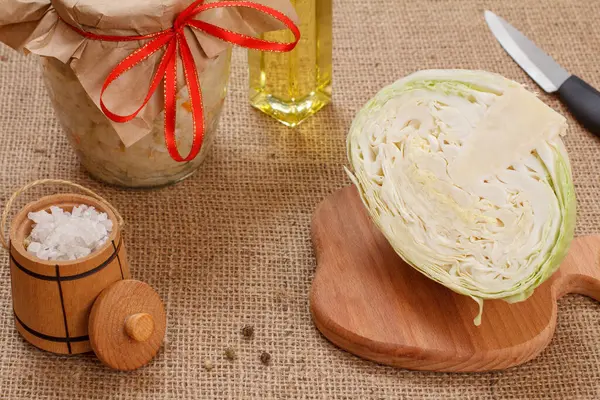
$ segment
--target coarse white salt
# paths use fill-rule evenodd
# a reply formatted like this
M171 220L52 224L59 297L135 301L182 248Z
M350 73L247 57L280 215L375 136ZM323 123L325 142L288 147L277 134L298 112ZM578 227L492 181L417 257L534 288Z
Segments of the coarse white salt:
M28 252L43 260L74 260L85 257L94 251L100 249L107 241L114 225L106 213L98 212L94 207L85 205L74 206L72 212L66 212L61 207L52 206L49 213L44 210L37 212L32 212L27 215L34 223L31 233L26 240Z

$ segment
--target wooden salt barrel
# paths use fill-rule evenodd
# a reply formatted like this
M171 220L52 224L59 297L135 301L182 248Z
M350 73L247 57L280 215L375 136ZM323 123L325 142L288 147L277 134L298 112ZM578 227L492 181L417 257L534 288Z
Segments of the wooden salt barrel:
M0 220L0 243L9 252L14 316L17 330L27 341L41 349L60 354L76 354L93 350L96 355L105 365L118 370L133 370L144 366L153 359L162 345L166 330L166 313L161 299L157 292L146 283L130 279L130 272L122 236L123 219L118 212L103 198L91 190L72 182L52 179L44 179L29 183L14 193L7 202ZM105 212L113 223L113 228L106 244L86 257L71 261L44 261L28 253L24 245L34 223L28 216L29 212L49 211L51 206L56 206L70 212L76 206L82 204L95 207L99 212ZM25 191L41 184L52 184L65 185L76 188L93 197L76 194L58 194L42 198L25 206L11 222L8 242L4 234L9 213L14 200Z
M103 290L118 281L130 278L130 271L120 230L120 225L113 211L102 202L91 197L75 194L58 194L45 197L26 206L13 219L10 230L10 264L14 317L17 329L28 342L42 349L56 353L73 354L91 351L88 324L91 309L96 299ZM107 243L100 249L83 258L72 261L44 261L28 253L25 248L24 241L31 231L33 223L28 217L28 213L44 210L49 210L51 206L57 206L68 212L81 203L95 208L99 211L105 212L113 223L113 229Z

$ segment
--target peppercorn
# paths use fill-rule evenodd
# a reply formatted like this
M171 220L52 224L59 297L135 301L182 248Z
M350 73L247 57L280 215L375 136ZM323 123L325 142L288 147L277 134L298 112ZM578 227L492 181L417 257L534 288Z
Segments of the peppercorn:
M271 355L267 352L262 352L261 356L260 354L260 359L261 363L265 365L269 365L271 362Z
M241 331L242 334L246 339L250 339L254 337L254 327L251 325L247 325L243 327Z
M235 350L231 347L227 347L225 350L225 356L228 360L233 361L236 359L236 354Z

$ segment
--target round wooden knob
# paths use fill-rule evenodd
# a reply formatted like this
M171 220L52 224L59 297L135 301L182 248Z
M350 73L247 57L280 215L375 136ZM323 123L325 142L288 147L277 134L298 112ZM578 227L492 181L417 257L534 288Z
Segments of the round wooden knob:
M125 329L128 335L133 339L139 342L144 342L149 339L152 335L154 331L154 319L150 314L146 313L138 313L128 316L125 322Z

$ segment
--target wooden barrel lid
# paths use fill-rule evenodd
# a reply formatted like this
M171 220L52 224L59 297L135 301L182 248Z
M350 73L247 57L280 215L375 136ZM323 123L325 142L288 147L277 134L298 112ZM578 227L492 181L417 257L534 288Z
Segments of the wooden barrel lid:
M100 293L94 304L91 311L88 328L91 346L97 357L106 365L114 369L126 371L139 368L150 362L155 356L163 343L166 327L166 313L162 302L158 294L148 284L135 280L123 280L113 284Z

